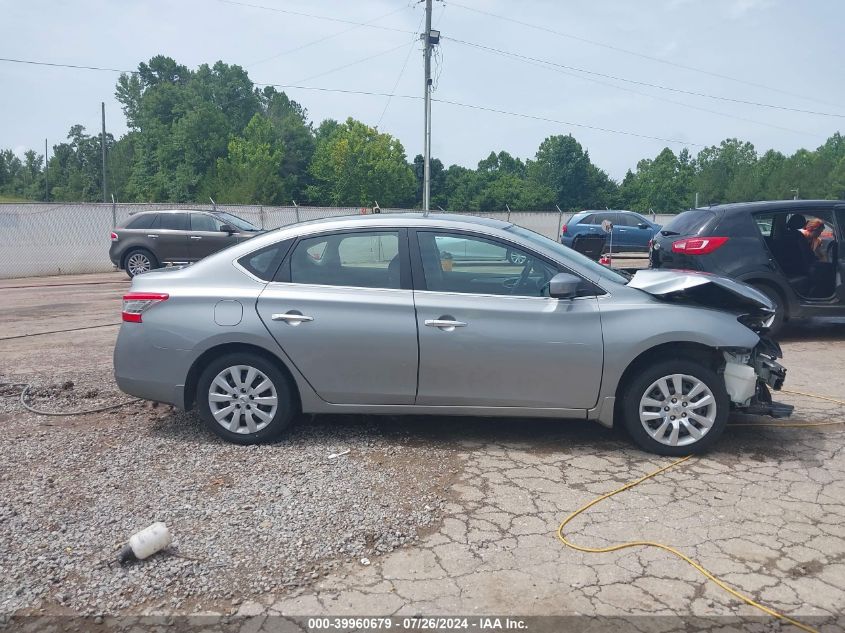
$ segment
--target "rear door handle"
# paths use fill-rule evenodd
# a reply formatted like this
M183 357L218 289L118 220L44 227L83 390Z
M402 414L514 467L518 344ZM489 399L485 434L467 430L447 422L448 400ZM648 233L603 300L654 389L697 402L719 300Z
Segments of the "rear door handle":
M193 236L193 235L189 237L191 238L189 239L194 240L201 240L202 238L202 236Z
M294 326L304 322L310 322L314 320L313 316L304 315L296 311L288 311L290 312L272 314L271 319L275 321L281 321Z
M148 238L157 239L158 237L158 235L154 234L148 234L147 236Z
M425 326L432 327L436 327L444 331L452 331L456 328L461 327L465 327L469 324L452 319L442 319L430 319L424 321Z

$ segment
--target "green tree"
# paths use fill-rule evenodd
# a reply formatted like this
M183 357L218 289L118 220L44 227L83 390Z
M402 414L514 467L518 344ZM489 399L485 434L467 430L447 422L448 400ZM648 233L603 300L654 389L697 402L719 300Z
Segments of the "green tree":
M381 207L401 206L413 202L415 190L414 174L407 162L403 145L396 139L349 117L345 123L338 125L323 138L319 138L310 168L315 183L310 189L310 200L318 200L322 204L368 206L377 201Z
M217 200L224 202L277 204L286 203L290 198L290 192L284 188L285 182L279 175L282 168L284 153L282 146L270 120L262 115L256 114L248 124L242 137L233 138L228 145L228 155L224 158L219 158L217 162Z
M605 173L592 164L588 154L571 135L558 135L546 138L539 147L534 160L528 162L527 169L529 177L538 185L545 187L553 192L554 202L564 209L574 209L609 206L616 192L616 186Z

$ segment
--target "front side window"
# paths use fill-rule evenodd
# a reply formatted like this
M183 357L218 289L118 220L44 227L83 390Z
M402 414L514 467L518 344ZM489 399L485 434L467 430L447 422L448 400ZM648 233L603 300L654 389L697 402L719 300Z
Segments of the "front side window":
M163 213L159 215L159 224L158 228L165 230L188 230L188 213Z
M543 297L548 282L557 270L533 254L520 248L478 236L456 233L417 232L426 288L432 291L480 294Z
M202 213L192 213L190 217L192 231L219 232L222 225L222 223L213 217Z
M294 283L373 288L399 289L401 285L400 275L401 263L399 255L399 235L397 231L380 231L333 234L300 240L290 258L290 281Z

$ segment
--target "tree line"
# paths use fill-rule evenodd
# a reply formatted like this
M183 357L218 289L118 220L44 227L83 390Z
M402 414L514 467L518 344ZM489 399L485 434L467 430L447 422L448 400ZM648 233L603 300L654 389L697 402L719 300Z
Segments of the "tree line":
M108 190L121 202L202 202L209 198L228 203L284 205L292 203L337 206L419 207L422 199L423 158L419 155L410 163L399 139L355 119L310 122L306 108L272 86L257 87L242 67L219 62L192 70L168 57L157 56L139 65L137 73L120 75L115 92L126 118L128 131L118 139L106 134ZM729 138L694 155L685 148L676 153L667 147L653 158L644 158L618 182L591 161L589 154L572 135L551 135L540 144L534 157L523 161L505 151L492 152L473 169L432 159L431 205L451 211L537 210L599 208L623 208L664 213L692 207L697 192L700 205L772 198L845 198L845 141L838 131L816 150L800 149L790 156L771 149L760 155L751 143ZM54 145L48 162L33 149L20 158L10 149L0 151L0 194L35 200L46 199L45 177L51 201L96 201L102 198L101 136L74 124L65 142Z

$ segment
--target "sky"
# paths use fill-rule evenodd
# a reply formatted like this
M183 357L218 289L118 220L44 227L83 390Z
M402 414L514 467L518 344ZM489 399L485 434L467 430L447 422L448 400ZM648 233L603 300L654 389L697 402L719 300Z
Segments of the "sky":
M655 156L666 146L677 152L686 145L693 154L730 136L751 141L760 153L772 147L788 154L800 148L814 149L845 124L845 85L842 68L845 3L834 0L590 0L458 0L434 1L434 26L443 33L433 67L436 79L432 112L432 154L445 163L473 167L491 152L504 150L523 159L532 157L545 137L570 133L585 147L594 162L618 180L642 158ZM422 45L414 34L422 30L423 4L415 0L246 0L236 5L229 0L0 0L0 57L131 70L158 53L191 67L219 60L243 66L255 82L421 97L423 89ZM113 92L118 73L0 62L0 146L17 152L63 141L72 125L80 123L91 133L100 130L100 101L105 102L108 131L118 136L126 130L125 119ZM315 125L324 119L353 117L398 137L410 160L423 149L423 100L285 88L290 97L304 105ZM500 55L479 45L523 57ZM478 106L489 110L459 106L447 101Z

